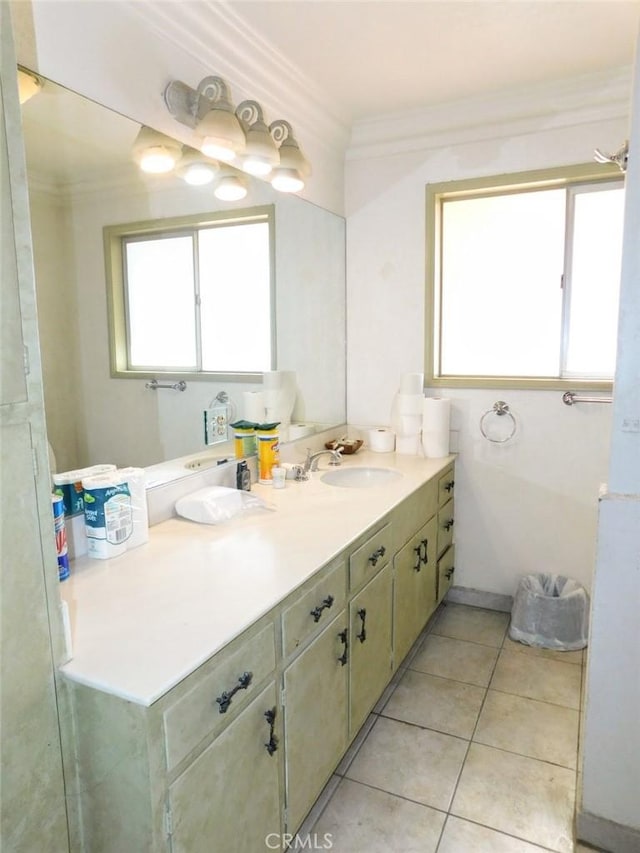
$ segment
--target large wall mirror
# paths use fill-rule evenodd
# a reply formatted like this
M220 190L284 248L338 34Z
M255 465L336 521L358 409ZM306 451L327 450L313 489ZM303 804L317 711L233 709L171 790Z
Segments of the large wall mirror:
M249 177L249 195L240 202L218 202L210 186L190 186L175 175L144 175L132 160L132 147L141 125L47 80L42 90L22 106L30 201L47 428L59 471L103 462L144 467L204 450L203 412L221 391L226 391L241 418L243 392L261 390L260 380L238 381L201 379L187 382L187 391L147 390L145 379L111 378L103 231L105 226L274 204L275 232L276 369L296 372L298 393L293 419L324 427L345 422L345 220L295 196L275 192L267 182ZM248 303L240 313L219 316L220 325L247 340L264 321Z

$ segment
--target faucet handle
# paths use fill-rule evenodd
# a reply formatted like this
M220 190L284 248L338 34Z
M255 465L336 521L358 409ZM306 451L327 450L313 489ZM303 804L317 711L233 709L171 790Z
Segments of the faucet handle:
M335 449L331 451L332 457L328 464L334 466L340 466L342 459L342 455L340 449Z

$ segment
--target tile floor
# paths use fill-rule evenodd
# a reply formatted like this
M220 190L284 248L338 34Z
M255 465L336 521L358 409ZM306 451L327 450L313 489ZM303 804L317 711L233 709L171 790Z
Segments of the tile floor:
M556 652L523 646L507 637L509 614L449 603L440 609L395 676L298 834L314 833L317 840L330 833L332 853L532 853L539 851L574 853L593 849L574 842L573 829L583 652Z

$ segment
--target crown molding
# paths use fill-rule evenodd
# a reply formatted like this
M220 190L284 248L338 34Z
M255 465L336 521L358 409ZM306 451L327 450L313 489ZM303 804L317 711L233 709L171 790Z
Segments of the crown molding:
M633 71L630 66L513 90L451 102L408 112L382 115L354 123L351 143L346 153L346 160L356 160L429 150L468 142L508 137L615 119L629 119Z
M247 98L258 100L271 120L282 117L290 121L304 148L304 138L311 138L331 152L346 150L351 132L349 118L337 110L324 91L308 78L291 62L245 22L226 2L158 3L153 0L128 0L125 4L130 12L176 49L185 53L209 74L220 75L230 84L235 104ZM183 80L194 89L198 86L199 80Z

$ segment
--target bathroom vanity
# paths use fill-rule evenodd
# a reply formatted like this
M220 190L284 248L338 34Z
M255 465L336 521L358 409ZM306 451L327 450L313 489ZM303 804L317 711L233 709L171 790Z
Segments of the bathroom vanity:
M150 543L111 561L78 560L62 591L72 614L74 658L63 667L63 684L75 726L75 766L67 790L76 802L75 848L86 851L172 851L176 853L278 849L282 832L295 833L396 670L453 581L454 458L434 459L362 452L341 467L393 469L401 475L375 488L327 485L320 470L306 482L287 481L285 490L255 485L253 492L269 504L219 526L198 525L175 517L152 528Z

